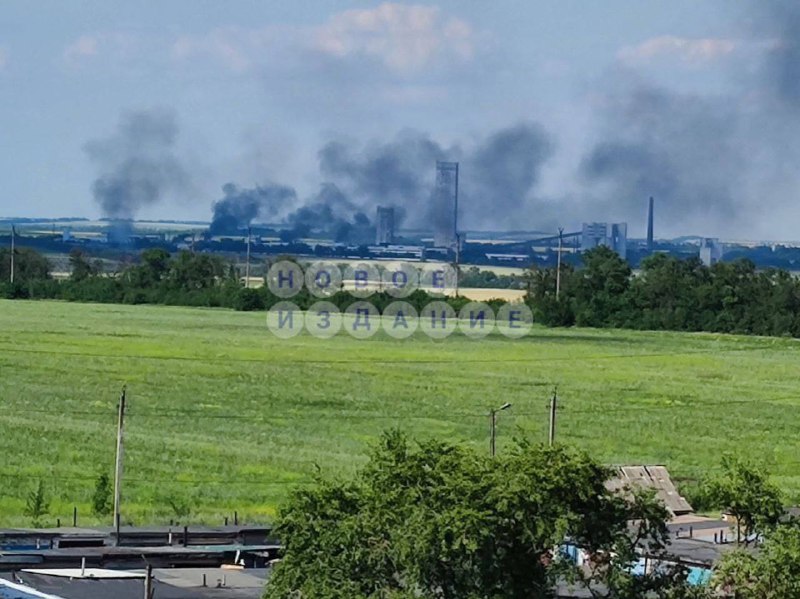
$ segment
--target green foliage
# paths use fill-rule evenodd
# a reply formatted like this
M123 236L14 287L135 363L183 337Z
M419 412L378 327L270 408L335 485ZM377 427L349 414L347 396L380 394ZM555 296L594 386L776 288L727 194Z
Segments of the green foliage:
M705 267L697 258L682 260L663 254L655 254L643 260L640 273L634 276L625 262L611 250L602 246L583 253L584 268L576 270L563 266L560 300L555 299L555 269L531 270L528 274L528 298L539 321L552 326L572 325L660 330L699 331L800 337L800 280L785 271L773 269L758 272L752 262L742 260Z
M33 281L44 280L48 279L51 266L48 260L41 254L33 249L22 247L15 248L14 261L15 283L25 285ZM10 248L0 248L0 283L10 282L11 252Z
M95 489L92 498L92 513L97 516L101 517L109 515L113 511L112 494L112 487L109 476L105 473L100 473L95 484Z
M84 281L97 273L86 252L79 248L74 248L70 251L69 258L69 262L71 270L70 279L75 282L79 282Z
M722 590L726 595L742 599L779 599L800 597L800 524L795 520L778 526L767 534L765 541L756 554L740 549L725 555L715 569L712 584Z
M453 444L429 440L413 447L401 433L388 432L354 481L341 484L321 481L314 487L295 492L280 514L276 532L284 541L285 553L267 587L266 598L290 597L371 598L394 596L473 598L522 598L551 596L557 580L567 579L587 585L606 585L609 596L633 598L684 586L679 573L670 571L641 576L632 576L628 567L637 560L636 546L645 546L652 555L662 555L667 544L666 510L649 495L634 492L627 498L610 493L604 485L611 472L584 454L561 447L552 448L521 442L497 458ZM596 557L588 573L553 551L567 539ZM637 522L633 535L628 529L631 521Z
M735 519L737 527L737 543L743 541L746 545L753 541L756 534L762 532L776 525L784 512L781 490L770 482L766 473L748 461L727 455L722 459L722 472L709 480L706 484L705 494L712 505L731 514Z
M28 495L24 512L24 515L30 519L33 526L39 528L42 524L42 518L49 513L49 502L46 496L43 480L39 480L35 489L31 490Z

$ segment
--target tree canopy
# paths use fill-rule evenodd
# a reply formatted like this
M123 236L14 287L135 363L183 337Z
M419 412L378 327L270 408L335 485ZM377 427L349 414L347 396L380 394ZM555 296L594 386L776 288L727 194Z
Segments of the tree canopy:
M276 532L284 545L284 555L267 585L266 598L360 599L413 597L423 599L531 598L552 596L558 581L590 586L602 597L640 597L650 592L667 598L685 587L679 569L666 569L635 577L629 568L638 558L637 548L659 556L667 546L666 509L650 495L636 491L623 495L611 493L604 484L612 472L581 452L561 447L551 448L519 441L511 450L494 459L474 449L438 441L413 444L398 431L386 433L364 469L353 480L341 483L326 481L295 491L280 513ZM592 555L591 568L581 570L560 550L568 543Z

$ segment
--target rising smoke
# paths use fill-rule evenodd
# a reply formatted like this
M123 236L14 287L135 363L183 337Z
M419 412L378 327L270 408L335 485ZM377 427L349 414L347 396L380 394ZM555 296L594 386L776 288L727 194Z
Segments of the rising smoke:
M287 224L290 239L318 232L338 238L367 237L377 205L395 206L398 226L431 230L437 223L431 200L437 159L460 162L461 228L541 228L558 222L571 225L584 220L643 220L647 197L657 197L659 223L665 227L697 223L697 231L706 230L709 222L721 227L740 226L771 210L793 211L787 199L795 194L800 148L800 4L790 0L752 3L749 30L736 41L736 52L760 57L754 69L744 60L730 60L731 75L727 90L705 95L678 91L644 79L642 74L623 69L612 70L597 89L591 142L570 172L579 183L577 191L545 197L541 188L543 172L555 155L555 139L536 123L522 123L496 131L472 143L446 145L421 132L403 131L391 139L359 144L342 138L329 141L319 151L320 191L303 198L290 186L270 183L247 190L230 183L223 188L224 195L214 206L212 233L232 232L260 219ZM131 219L139 210L187 187L189 177L175 150L177 127L172 113L155 110L127 114L112 137L88 144L86 150L101 172L92 189L105 217Z
M158 203L169 194L181 194L190 186L190 177L176 151L178 128L175 113L165 109L151 109L126 113L122 117L114 134L104 139L92 141L86 144L85 151L100 172L92 187L93 197L100 207L103 215L117 224L114 229L118 231L126 228L125 223L133 219L142 208Z
M535 124L523 123L493 133L485 139L470 147L445 147L424 134L408 131L401 132L395 139L383 143L373 142L362 148L340 141L330 142L319 151L320 169L323 175L334 181L349 193L365 213L373 214L377 205L394 205L400 207L407 227L428 229L437 224L438 215L431 201L437 160L460 161L460 192L463 225L475 227L504 226L514 223L521 211L529 211L538 201L533 192L540 178L541 167L553 153L553 144L542 128Z
M702 231L714 226L722 230L750 227L769 211L791 210L784 199L791 196L798 182L795 165L800 157L800 118L800 4L790 0L753 3L751 32L737 43L738 60L732 66L728 92L704 95L681 93L627 75L614 78L609 92L606 78L599 122L600 137L584 158L578 171L595 203L594 212L621 218L643 216L645 197L654 194L659 204L659 220L674 225L695 225ZM746 68L745 54L761 54L753 68Z
M272 220L287 207L297 203L297 195L294 189L284 186L270 183L250 189L241 188L232 183L227 183L223 188L224 197L213 204L213 217L209 232L212 236L227 233L235 233L239 228L248 226L258 217Z

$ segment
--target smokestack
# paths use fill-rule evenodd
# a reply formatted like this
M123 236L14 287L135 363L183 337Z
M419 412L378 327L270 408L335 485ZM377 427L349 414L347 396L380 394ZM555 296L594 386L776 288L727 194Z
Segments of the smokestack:
M653 241L654 231L654 198L651 196L649 199L648 217L647 232L647 252L652 253L654 245L654 239Z

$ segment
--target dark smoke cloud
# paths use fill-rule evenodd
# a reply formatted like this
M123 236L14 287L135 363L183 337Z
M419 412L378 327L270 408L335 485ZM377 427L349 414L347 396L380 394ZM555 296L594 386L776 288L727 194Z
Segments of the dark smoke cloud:
M328 142L318 153L321 173L351 194L364 209L373 213L378 205L393 205L403 210L395 215L398 227L406 214L411 216L410 222L411 226L420 226L426 213L433 183L435 161L445 159L447 153L440 145L421 133L410 131L403 131L393 140L386 142L372 142L361 150L354 144L341 141Z
M582 160L579 172L594 202L582 206L587 217L643 220L646 198L651 195L657 198L658 220L672 232L704 232L715 228L720 232L749 235L766 214L798 214L787 201L799 183L796 166L800 156L800 114L800 3L785 0L751 3L750 38L739 42L741 53L760 54L753 69L744 57L732 62L728 92L704 95L681 93L626 75L604 78L598 126L600 136Z
M320 190L302 206L290 214L286 219L291 228L289 237L294 238L304 237L314 232L334 238L337 242L374 243L375 229L371 225L369 217L359 210L357 206L336 185L328 183L321 186Z
M585 220L605 216L611 219L626 219L643 214L644 203L650 194L658 199L660 220L686 221L700 216L712 216L719 221L733 221L738 215L741 199L737 197L746 161L738 134L738 111L724 98L705 99L693 96L682 96L661 88L637 83L631 88L624 84L616 94L605 98L603 137L583 160L580 170L582 177L593 186L600 199L594 206L586 207Z
M461 225L477 228L516 223L535 214L538 201L532 194L539 181L542 167L553 153L553 142L539 125L524 123L495 132L472 147L445 147L422 133L405 131L389 142L373 142L362 149L342 141L329 142L319 153L321 172L351 194L356 204L368 214L373 214L378 205L394 205L402 209L400 217L405 216L408 227L432 228L439 218L431 201L435 178L435 164L437 160L460 161L459 193L462 216Z
M475 223L479 227L488 223L505 227L534 226L540 218L541 200L531 195L540 180L543 166L554 154L555 146L547 132L539 125L526 123L501 130L491 135L475 149L464 161L464 217L466 221Z
M101 172L92 187L94 197L105 217L114 220L133 219L140 209L163 200L168 194L184 192L190 186L190 178L186 169L177 155L175 146L178 135L178 129L175 113L164 109L152 109L126 113L122 117L115 133L107 138L86 143L85 152Z
M758 2L756 9L756 27L771 39L770 47L764 60L762 74L764 83L773 97L792 110L798 110L800 99L800 7L795 0L771 0L767 2Z
M239 229L247 227L258 217L269 219L273 219L283 212L286 207L297 203L297 194L293 188L270 183L250 189L240 188L231 182L223 186L224 197L213 204L213 217L209 232L213 235L236 233Z

